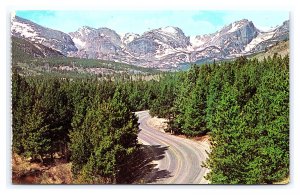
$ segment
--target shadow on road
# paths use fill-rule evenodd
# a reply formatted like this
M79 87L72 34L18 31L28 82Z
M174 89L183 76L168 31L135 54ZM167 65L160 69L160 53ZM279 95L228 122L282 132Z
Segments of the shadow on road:
M160 179L164 178L168 178L171 177L170 172L166 170L161 170L155 166L157 166L157 165L154 161L162 159L165 157L165 151L169 148L167 147L163 147L159 145L141 145L139 150L135 153L124 174L121 181L117 182L120 183L151 183L155 182Z

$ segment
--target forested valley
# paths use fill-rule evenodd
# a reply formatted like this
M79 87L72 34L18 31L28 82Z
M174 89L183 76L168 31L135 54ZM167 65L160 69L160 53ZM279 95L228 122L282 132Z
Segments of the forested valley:
M229 62L217 62L201 65L194 65L187 71L163 73L158 73L158 79L151 80L126 78L116 80L104 79L100 80L96 77L84 78L65 78L53 75L35 75L31 76L19 74L17 69L13 69L12 78L12 144L13 152L25 158L40 162L55 158L57 154L68 162L72 162L72 183L88 184L95 183L128 183L133 182L123 178L130 176L129 166L140 147L137 137L139 126L135 111L150 110L151 115L168 119L168 132L177 135L184 135L191 137L209 135L211 144L211 152L208 159L203 165L210 170L206 177L212 184L267 184L281 181L289 176L289 56L283 57L275 55L260 61L243 57Z

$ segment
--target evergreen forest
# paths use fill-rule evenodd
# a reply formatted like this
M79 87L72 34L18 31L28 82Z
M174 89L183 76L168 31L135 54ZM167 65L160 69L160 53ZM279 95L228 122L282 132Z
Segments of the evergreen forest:
M137 77L130 75L121 79L99 79L93 76L85 77L64 77L60 75L44 74L29 75L20 73L20 68L12 68L12 148L14 153L37 162L43 162L47 159L53 159L57 153L68 162L72 162L73 183L87 184L100 183L128 183L123 179L129 175L128 167L139 150L141 145L138 141L139 125L135 111L149 110L151 115L168 119L168 132L175 135L184 135L190 138L207 135L210 137L211 149L208 160L202 165L210 170L206 177L212 184L269 184L283 180L289 176L289 56L284 56L276 55L259 60L240 57L233 61L194 65L187 71L159 73L154 73L156 79L143 79L143 76Z

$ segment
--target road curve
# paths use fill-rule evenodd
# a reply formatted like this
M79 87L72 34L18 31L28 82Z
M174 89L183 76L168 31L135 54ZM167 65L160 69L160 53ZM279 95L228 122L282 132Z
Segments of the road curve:
M164 184L206 184L209 182L203 178L208 170L205 168L201 167L202 162L207 158L207 153L204 151L208 149L202 145L198 142L164 133L153 127L148 124L148 121L151 117L148 111L141 111L136 113L139 119L140 127L141 131L139 132L138 137L139 141L146 145L154 146L156 147L165 148L164 153L160 156L163 156L152 162L157 170L168 172L168 176L163 177L159 178L149 183ZM158 155L155 150L151 150L147 152L151 155ZM151 177L151 173L150 175L147 177Z

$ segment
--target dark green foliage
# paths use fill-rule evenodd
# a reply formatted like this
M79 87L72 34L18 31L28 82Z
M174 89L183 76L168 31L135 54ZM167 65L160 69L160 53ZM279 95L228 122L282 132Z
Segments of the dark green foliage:
M51 138L49 134L50 128L49 130L49 125L47 124L45 120L46 116L46 113L40 111L44 109L43 108L41 104L41 101L37 100L33 106L30 111L30 113L26 113L24 117L24 122L21 128L21 131L22 137L20 141L21 142L25 152L25 155L30 157L35 158L39 157L40 158L45 154L49 152L51 148Z
M204 134L208 131L206 123L206 119L207 97L208 96L207 89L207 83L209 83L210 71L210 67L206 65L204 65L200 67L197 80L196 81L195 85L191 90L185 101L181 103L183 103L183 115L184 119L182 127L182 133L183 133L189 136L194 136Z
M23 153L24 149L23 145L20 140L22 139L23 135L22 131L22 127L24 123L24 116L25 112L23 111L30 109L30 108L33 103L33 101L31 97L31 89L27 82L23 79L15 72L14 72L12 76L12 116L13 144L13 150L17 152L18 153Z
M244 171L244 163L245 159L243 157L245 151L242 151L246 148L240 148L243 144L242 140L244 135L243 134L243 122L240 116L240 106L238 105L237 98L238 92L236 88L230 86L229 83L225 83L224 87L223 92L218 103L214 117L215 128L213 128L211 133L213 150L208 161L212 172L209 173L209 179L212 183L223 184L233 184L244 183L244 181L239 179L243 177Z
M13 116L13 148L16 152L25 154L33 158L37 156L41 159L45 155L51 155L56 151L61 151L67 140L67 135L66 131L69 127L71 116L68 102L65 93L62 92L59 87L58 81L54 80L49 80L48 82L38 79L30 79L26 80L14 72L13 77L13 85L12 94L13 104L12 108Z
M171 116L171 111L174 100L175 100L179 81L176 74L167 74L161 78L160 79L159 83L156 83L153 88L152 86L152 91L154 98L151 100L153 100L149 106L150 108L150 114L152 115L156 115L159 117L170 118Z
M256 157L250 165L252 169L256 170L256 180L252 180L253 183L269 183L284 179L289 173L289 97L289 83L288 64L289 60L288 58L282 59L277 57L270 60L264 65L269 69L262 75L260 87L258 87L253 106L257 112L257 116L255 130L258 135L263 135L257 138L256 142L259 149L255 151Z
M208 115L208 123L211 130L212 151L205 165L211 170L207 177L212 183L221 184L254 184L271 183L282 180L289 176L289 84L288 67L289 61L288 57L283 59L275 56L261 62L254 60L250 61L243 59L235 62L227 73L227 82L220 82L219 89L217 84L212 83L210 98L214 101L209 102L209 106L211 114Z
M92 79L82 79L72 80L47 77L23 77L14 71L12 80L13 128L13 148L14 152L42 161L57 153L68 160L69 156L72 163L72 171L76 180L81 183L115 183L121 180L126 169L126 163L136 149L137 145L138 121L133 111L141 104L139 102L135 105L130 105L131 91L145 89L146 84L142 83L131 82L120 83L108 81L99 81ZM134 96L136 97L137 92L133 92ZM139 101L144 101L143 98Z
M138 126L137 119L133 112L126 106L126 96L123 96L122 89L117 88L112 99L102 103L100 98L96 96L93 101L88 107L83 121L81 125L73 130L70 134L71 141L70 143L70 147L72 154L71 159L73 163L72 170L79 183L96 183L100 181L105 182L112 182L116 183L122 175L124 169L126 169L126 163L130 156L135 150L137 146L137 140Z

